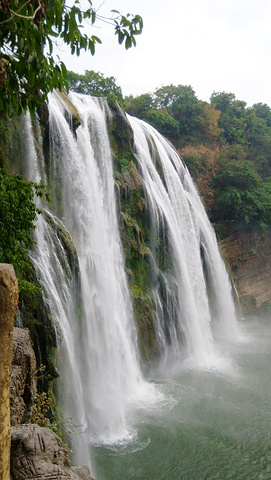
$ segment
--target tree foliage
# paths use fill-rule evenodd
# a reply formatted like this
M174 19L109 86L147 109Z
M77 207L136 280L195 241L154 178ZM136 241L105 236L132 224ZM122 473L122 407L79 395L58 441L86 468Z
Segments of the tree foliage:
M63 0L0 0L0 111L9 116L14 108L19 114L29 108L32 113L38 105L47 100L47 94L55 88L62 89L67 86L66 79L66 68L63 62L54 59L55 40L60 40L69 46L71 53L79 55L82 50L89 51L93 55L97 44L102 42L96 35L89 36L84 33L83 26L86 21L92 25L99 19L99 15L89 0L89 7L86 11L82 11L77 0L70 7ZM111 19L108 19L112 25L118 38L120 44L124 43L126 50L136 44L135 36L141 33L143 26L142 18L138 15L129 15L123 16L113 9ZM40 95L36 95L38 88Z
M211 97L211 103L215 108L221 112L219 119L219 126L223 133L225 140L230 144L238 143L239 144L244 144L246 141L246 127L247 127L245 115L246 115L246 103L235 99L235 95L231 93L219 92L214 92Z
M146 118L147 122L154 126L161 134L165 136L171 140L177 139L179 134L179 123L164 109L157 110L153 109L149 109L147 113Z
M128 113L141 119L146 120L147 118L148 111L154 107L154 103L153 100L152 95L151 95L147 93L134 98L134 97L130 96L125 98L125 109Z
M233 221L239 226L257 226L266 227L271 225L271 183L262 181L259 175L255 172L253 164L249 162L239 161L232 161L222 168L213 180L215 191L215 204L212 211L212 216L215 221Z
M215 109L213 105L198 100L192 87L180 85L176 86L171 84L158 89L152 94L146 93L134 98L130 96L125 98L125 108L128 113L143 119L147 121L178 146L194 141L199 142L203 140L214 140L219 136L220 132L218 121L220 112Z
M258 103L253 105L252 109L256 116L264 121L267 126L267 127L271 127L271 111L270 107L266 104L260 103Z
M121 87L117 86L115 77L106 77L103 73L92 71L85 70L85 74L81 75L68 70L66 78L70 90L76 92L93 96L106 96L112 94L116 96L119 101L123 99Z
M10 175L4 169L0 169L0 263L12 263L19 280L23 278L27 272L30 266L29 262L28 251L32 249L35 243L32 234L33 229L35 229L35 222L37 215L40 211L35 204L35 196L42 197L44 194L49 201L48 196L45 191L45 187L37 184L33 182L25 181L21 175Z

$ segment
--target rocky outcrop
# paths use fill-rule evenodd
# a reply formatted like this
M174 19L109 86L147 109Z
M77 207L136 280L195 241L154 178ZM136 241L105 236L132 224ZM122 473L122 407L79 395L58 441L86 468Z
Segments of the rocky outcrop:
M74 133L75 133L77 128L81 125L81 121L80 117L76 108L73 104L69 99L67 95L63 92L61 92L57 89L56 91L60 98L62 99L63 105L65 108L65 116L67 121L70 122Z
M237 233L219 242L220 247L227 264L229 272L235 285L240 298L241 306L244 313L252 312L258 309L262 306L271 301L271 238L270 234L261 234L254 232L252 233Z
M10 397L11 426L17 425L28 419L29 414L29 410L33 403L36 392L36 360L30 336L29 330L21 328L14 328L13 339L13 353L11 378Z
M1 480L9 480L10 443L10 381L12 356L13 336L13 330L14 316L17 308L18 298L18 285L13 266L6 264L0 264L0 343L1 347L0 362L0 476Z
M28 420L30 412L36 393L36 360L30 336L29 330L21 328L14 328L12 369L11 376L10 399L11 423L11 442L10 465L11 480L34 480L38 479L57 480L93 480L87 467L71 467L69 460L69 449L53 431L47 428L39 426L35 424L19 424ZM10 480L8 476L5 480Z
M68 454L68 448L64 446L58 436L50 429L31 424L26 425L21 425L11 428L11 465L10 470L11 476L11 480L88 480L94 480L87 467L71 467L69 463Z

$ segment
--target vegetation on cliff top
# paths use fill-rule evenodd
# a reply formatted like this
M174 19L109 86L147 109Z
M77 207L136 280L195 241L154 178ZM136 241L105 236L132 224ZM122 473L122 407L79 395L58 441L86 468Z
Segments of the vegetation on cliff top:
M129 113L145 120L154 126L173 143L196 181L211 221L215 223L226 222L230 229L258 229L263 230L271 227L271 110L268 105L259 103L248 109L245 102L236 99L235 94L222 92L213 92L209 103L198 100L191 86L176 86L170 85L159 88L152 94L147 93L134 98L130 97L125 99L125 110Z
M105 75L99 72L86 70L84 74L81 75L68 70L66 79L70 90L80 93L98 97L110 95L114 95L119 102L123 99L121 87L116 84L116 80L114 76L109 77L105 77Z

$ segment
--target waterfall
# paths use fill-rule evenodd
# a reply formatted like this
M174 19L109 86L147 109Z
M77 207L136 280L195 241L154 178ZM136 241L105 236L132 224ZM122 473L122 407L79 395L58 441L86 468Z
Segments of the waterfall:
M156 130L146 123L132 117L128 117L134 132L135 150L144 184L154 234L151 247L153 259L153 287L152 294L156 307L156 315L157 333L165 363L178 361L185 356L202 365L216 363L213 336L225 336L232 339L236 338L237 330L234 305L231 293L231 287L224 263L219 252L215 236L196 189L188 171L173 148L169 144ZM157 260L157 253L161 236L163 236L163 243L168 246L167 256L168 256L167 268L161 269Z
M136 436L131 419L134 409L159 401L159 392L142 377L137 344L137 332L125 269L125 261L120 237L113 170L113 162L106 121L109 112L106 102L82 95L72 94L68 97L79 113L81 124L74 133L67 114L67 106L61 96L54 92L50 97L50 156L46 161L38 162L31 126L31 118L27 116L29 179L47 181L52 199L50 211L39 217L35 234L37 246L31 257L43 289L44 300L50 311L58 340L57 365L60 375L58 383L59 400L64 418L71 418L76 430L71 436L75 463L89 465L89 445L109 445L127 443ZM230 283L213 232L190 175L169 143L151 127L143 122L128 116L134 135L134 149L144 186L151 232L150 246L152 289L148 294L155 312L156 332L161 364L165 368L188 359L202 365L216 362L214 339L221 336L229 338L236 336L236 323ZM63 234L67 243L76 247L78 271L75 276L70 261L63 245Z
M37 272L44 289L46 302L49 306L60 343L57 356L60 375L59 387L60 401L64 418L71 418L75 428L72 445L76 463L89 464L87 444L111 444L129 441L135 435L127 420L129 409L152 391L141 375L136 347L137 334L133 318L132 306L124 266L124 260L119 233L114 191L114 183L111 152L106 128L105 113L92 98L75 95L71 97L80 115L82 123L75 138L65 117L65 105L57 93L50 96L50 172L48 180L53 201L52 214L38 220L36 232L37 247L32 257ZM78 256L82 302L80 306L80 320L76 312L76 297L70 284L71 273L67 262L59 259L59 252L63 248L56 232L56 223L63 223L75 244ZM61 217L61 221L57 220L54 213Z

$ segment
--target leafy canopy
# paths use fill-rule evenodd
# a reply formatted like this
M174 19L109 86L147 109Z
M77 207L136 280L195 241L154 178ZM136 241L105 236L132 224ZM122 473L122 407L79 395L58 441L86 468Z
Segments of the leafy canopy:
M147 93L134 98L133 96L126 97L125 100L125 110L130 114L139 118L146 120L146 116L149 110L153 108L154 106L152 95L151 95Z
M218 121L220 113L213 105L198 100L192 87L181 85L175 86L171 84L157 88L153 94L146 93L134 98L130 96L125 98L125 108L127 112L148 122L174 143L177 148L181 144L191 142L191 138L195 142L216 140L220 133L218 125Z
M96 35L89 36L82 32L85 21L93 25L98 20L104 20L112 24L120 44L124 43L126 50L136 44L135 37L142 32L143 22L141 16L128 14L124 16L114 9L111 18L105 19L100 17L92 5L92 1L88 0L89 7L85 12L80 9L79 0L75 0L71 7L62 0L0 0L0 112L10 116L13 109L19 114L29 108L32 113L37 106L47 100L47 94L55 88L67 88L66 78L66 69L63 62L54 60L53 55L57 39L69 46L72 54L80 55L81 50L89 51L94 56L96 44L102 43ZM39 89L40 95L36 94Z
M33 229L35 229L35 222L37 215L40 211L34 203L35 195L39 197L45 195L48 201L48 196L45 192L45 187L37 184L33 182L25 181L21 175L11 175L7 173L5 169L0 169L0 263L13 263L18 280L23 279L29 268L29 259L27 251L32 249L35 243L32 234Z
M106 77L103 73L92 71L86 70L84 76L68 70L66 78L70 90L80 93L98 97L101 96L106 96L113 93L119 101L123 99L121 87L117 86L115 77Z
M171 141L177 138L179 134L179 123L171 116L169 114L166 109L154 110L156 109L150 109L146 116L146 120L152 125L163 135L167 136Z
M270 226L271 222L271 186L270 181L263 182L260 177L255 171L252 163L243 161L229 161L218 173L213 180L213 184L215 188L215 195L216 201L212 212L213 220L218 221L224 220L233 221L238 225L242 225L264 227Z

